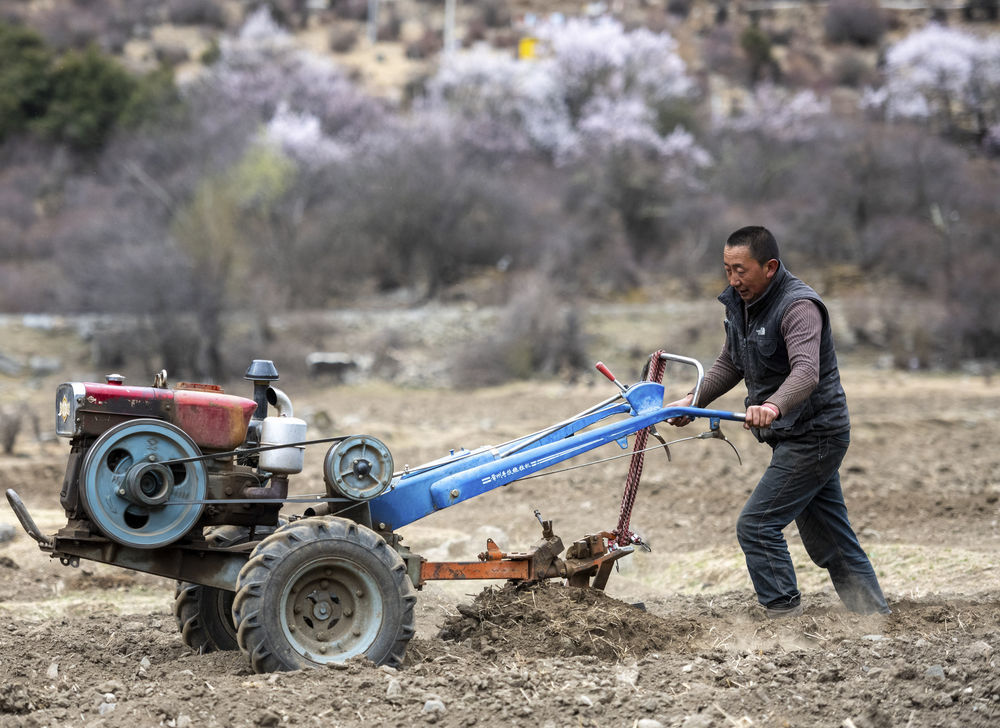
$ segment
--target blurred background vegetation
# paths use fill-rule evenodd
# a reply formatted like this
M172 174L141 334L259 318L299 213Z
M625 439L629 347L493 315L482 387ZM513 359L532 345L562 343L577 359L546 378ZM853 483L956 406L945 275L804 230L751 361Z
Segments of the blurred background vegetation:
M457 48L446 50L442 0L383 0L371 25L367 0L242 2L217 0L6 0L0 4L0 313L82 317L97 371L134 361L181 376L215 380L241 372L253 355L304 362L305 353L351 346L350 323L323 319L321 311L381 310L394 325L371 331L352 366L386 378L401 376L391 350L423 325L452 325L457 341L445 351L447 377L469 386L535 375L570 374L590 364L588 342L605 326L593 307L655 307L674 301L711 301L721 288L720 249L729 231L746 224L765 224L777 234L786 264L837 304L842 345L880 351L885 364L909 368L994 367L1000 356L994 285L1000 277L1000 39L996 0L951 4L841 0L819 3L716 0L620 0L608 4L475 0L458 1ZM705 358L721 343L717 311L706 319L680 312L672 325L678 352L713 328ZM431 318L445 307L457 307L458 320ZM650 329L648 351L666 343Z

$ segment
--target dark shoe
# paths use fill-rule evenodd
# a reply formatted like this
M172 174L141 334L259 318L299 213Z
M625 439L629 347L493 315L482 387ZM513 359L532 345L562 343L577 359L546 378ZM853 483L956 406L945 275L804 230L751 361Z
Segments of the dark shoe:
M779 607L765 607L766 617L773 620L801 616L803 612L803 608L800 602L797 604Z

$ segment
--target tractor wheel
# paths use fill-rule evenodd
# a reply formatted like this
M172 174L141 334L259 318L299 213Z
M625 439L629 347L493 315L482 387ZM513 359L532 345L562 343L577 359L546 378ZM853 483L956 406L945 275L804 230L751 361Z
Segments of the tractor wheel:
M174 613L184 644L197 653L205 653L217 650L229 651L238 649L236 630L232 617L232 605L236 593L226 590L178 580L175 594ZM247 542L249 536L249 528L229 525L212 528L204 535L207 541L217 547L225 547ZM258 528L257 533L269 534L274 531L273 526L265 529ZM279 523L284 524L283 518Z
M177 582L174 604L174 613L184 644L199 654L220 650L238 650L236 631L231 614L234 592L187 582Z
M255 673L290 670L342 662L354 656L363 655L376 664L399 666L414 630L414 607L416 598L402 558L375 532L350 520L334 517L312 517L293 522L260 542L239 574L233 612L239 646L248 656Z

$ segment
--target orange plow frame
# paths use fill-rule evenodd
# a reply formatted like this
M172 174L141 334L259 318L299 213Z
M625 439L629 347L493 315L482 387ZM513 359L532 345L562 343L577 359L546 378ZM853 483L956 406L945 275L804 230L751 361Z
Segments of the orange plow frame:
M633 552L632 546L619 547L615 545L615 534L607 532L591 535L573 543L567 551L566 559L558 558L563 548L561 539L553 534L551 521L542 522L543 538L528 552L506 554L502 551L492 539L488 539L486 552L480 553L478 562L421 562L419 586L431 580L507 580L521 582L531 582L552 578L566 578L570 586L604 589L615 560Z

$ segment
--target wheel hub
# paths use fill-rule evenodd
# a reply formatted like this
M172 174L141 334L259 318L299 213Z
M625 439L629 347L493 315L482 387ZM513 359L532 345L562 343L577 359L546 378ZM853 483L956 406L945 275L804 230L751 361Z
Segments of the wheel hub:
M381 626L382 607L372 576L355 564L338 559L324 559L317 562L303 565L288 583L282 602L285 612L286 635L302 654L319 663L339 662L365 652Z
M313 604L312 610L312 614L315 620L322 621L330 620L330 623L326 626L331 627L340 619L342 612L340 609L339 598L331 593L313 591L305 599Z

